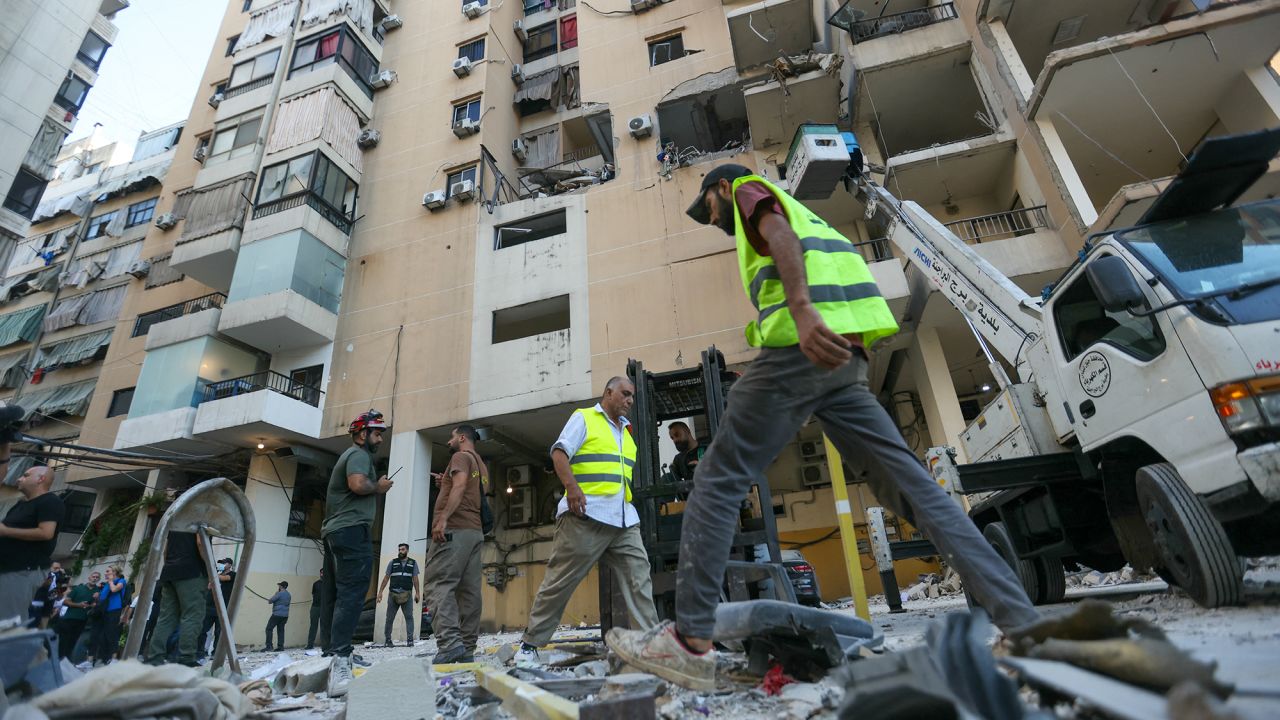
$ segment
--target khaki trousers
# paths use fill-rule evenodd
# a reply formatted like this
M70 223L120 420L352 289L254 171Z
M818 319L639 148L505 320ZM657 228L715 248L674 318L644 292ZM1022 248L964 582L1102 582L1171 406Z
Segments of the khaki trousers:
M453 539L442 543L432 542L427 557L425 567L425 597L433 614L433 622L439 650L444 651L460 645L473 652L476 647L482 606L481 590L482 582L481 562L482 530L447 530Z
M650 562L642 543L639 525L623 529L565 512L557 521L555 537L545 576L533 604L523 642L539 647L548 643L559 625L566 606L577 587L597 562L603 561L607 563L621 583L625 603L637 629L647 629L659 624L652 598Z

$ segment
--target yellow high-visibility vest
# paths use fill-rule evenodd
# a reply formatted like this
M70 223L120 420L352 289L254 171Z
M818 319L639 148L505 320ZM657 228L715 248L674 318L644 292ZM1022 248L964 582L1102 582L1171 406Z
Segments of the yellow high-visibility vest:
M582 445L571 459L571 469L583 493L589 495L614 495L620 490L620 483L625 489L625 499L630 503L632 496L630 483L637 453L636 446L629 432L623 427L623 446L621 455L610 422L606 416L592 407L575 410L585 421L587 433Z

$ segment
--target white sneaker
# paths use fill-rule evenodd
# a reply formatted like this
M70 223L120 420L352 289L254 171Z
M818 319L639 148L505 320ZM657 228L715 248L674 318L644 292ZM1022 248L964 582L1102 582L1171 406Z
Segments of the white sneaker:
M93 668L93 663L91 660L87 660L73 666L78 670L83 672L87 672Z
M665 621L646 631L611 628L606 637L606 645L626 663L641 671L651 673L690 690L710 692L715 690L716 652L711 650L701 654L694 653L685 647L676 636L675 625L670 621Z
M348 686L353 678L351 657L335 656L331 664L327 686L327 693L329 697L341 697L347 694Z
M538 648L528 644L522 643L520 648L513 657L512 662L517 667L541 666L543 661Z

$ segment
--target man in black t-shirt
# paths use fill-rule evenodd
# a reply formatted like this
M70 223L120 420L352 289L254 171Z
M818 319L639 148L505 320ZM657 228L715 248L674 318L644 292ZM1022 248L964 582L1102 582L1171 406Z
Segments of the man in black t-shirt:
M679 452L671 462L671 471L674 477L679 480L692 480L697 466L705 451L699 444L697 438L686 423L677 420L669 425L669 436Z
M53 479L53 471L46 466L38 465L27 470L19 479L17 485L24 498L9 510L0 526L0 623L16 616L25 619L34 594L47 578L59 528L65 515L65 507L61 498L49 492ZM8 448L5 442L4 448L6 456Z
M205 593L208 583L202 549L194 533L170 532L166 548L164 565L160 575L157 591L163 590L159 610L159 615L146 656L146 662L155 665L163 664L167 655L166 644L175 627L179 627L178 658L182 665L197 666L196 651L197 641L205 611Z

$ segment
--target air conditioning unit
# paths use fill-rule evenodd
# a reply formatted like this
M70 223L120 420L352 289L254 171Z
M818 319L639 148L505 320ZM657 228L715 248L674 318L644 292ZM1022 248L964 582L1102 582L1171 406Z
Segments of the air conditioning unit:
M151 262L144 259L135 261L129 266L126 272L136 278L143 279L149 274L151 267Z
M642 115L631 118L628 124L630 132L632 136L638 139L650 136L653 130L653 126L652 121L649 115Z
M528 527L534 523L534 489L530 484L512 489L511 493L504 493L507 500L507 528Z
M631 0L631 11L634 13L640 13L652 8L660 4L659 0Z
M462 5L462 12L468 19L474 19L480 16L483 11L483 7L481 3L477 2L469 2Z
M167 230L173 228L177 223L177 216L173 213L164 213L156 218L154 222L155 225L163 230Z
M203 163L207 157L208 153L208 149L206 145L201 147L197 148L193 154L193 158L198 162Z
M357 145L362 148L368 148L375 147L380 141L381 134L379 130L368 128L361 131L357 139Z
M381 70L370 78L370 82L374 89L379 89L387 87L397 79L397 73L393 70Z
M521 42L525 42L528 38L528 34L525 28L522 20L516 20L513 24L513 31L516 36Z
M806 487L816 487L830 484L831 482L827 465L825 461L821 462L807 463L801 465L798 469L799 474L802 485Z
M381 22L381 26L384 31L394 30L399 28L403 25L403 21L399 15L393 14L391 15L385 16Z
M473 200L475 193L473 181L469 180L462 180L451 184L449 196L460 202Z
M528 486L532 480L532 465L518 465L507 468L506 473L506 485L512 487Z
M430 210L434 211L445 207L447 200L445 190L436 190L425 193L423 197L422 204Z
M518 86L522 85L525 80L522 64L513 64L511 71L511 80Z
M216 109L224 99L224 94L220 92L212 94L207 103L212 107Z
M453 61L452 68L455 75L460 78L467 76L471 73L472 63L470 59L466 57L459 57Z
M825 446L823 442L819 440L802 440L799 444L800 455L803 461L809 462L825 458Z
M511 152L518 160L522 162L526 159L528 147L526 141L522 138L517 137L512 142Z
M479 132L479 122L468 118L464 118L454 123L453 128L454 135L460 138L464 138Z

